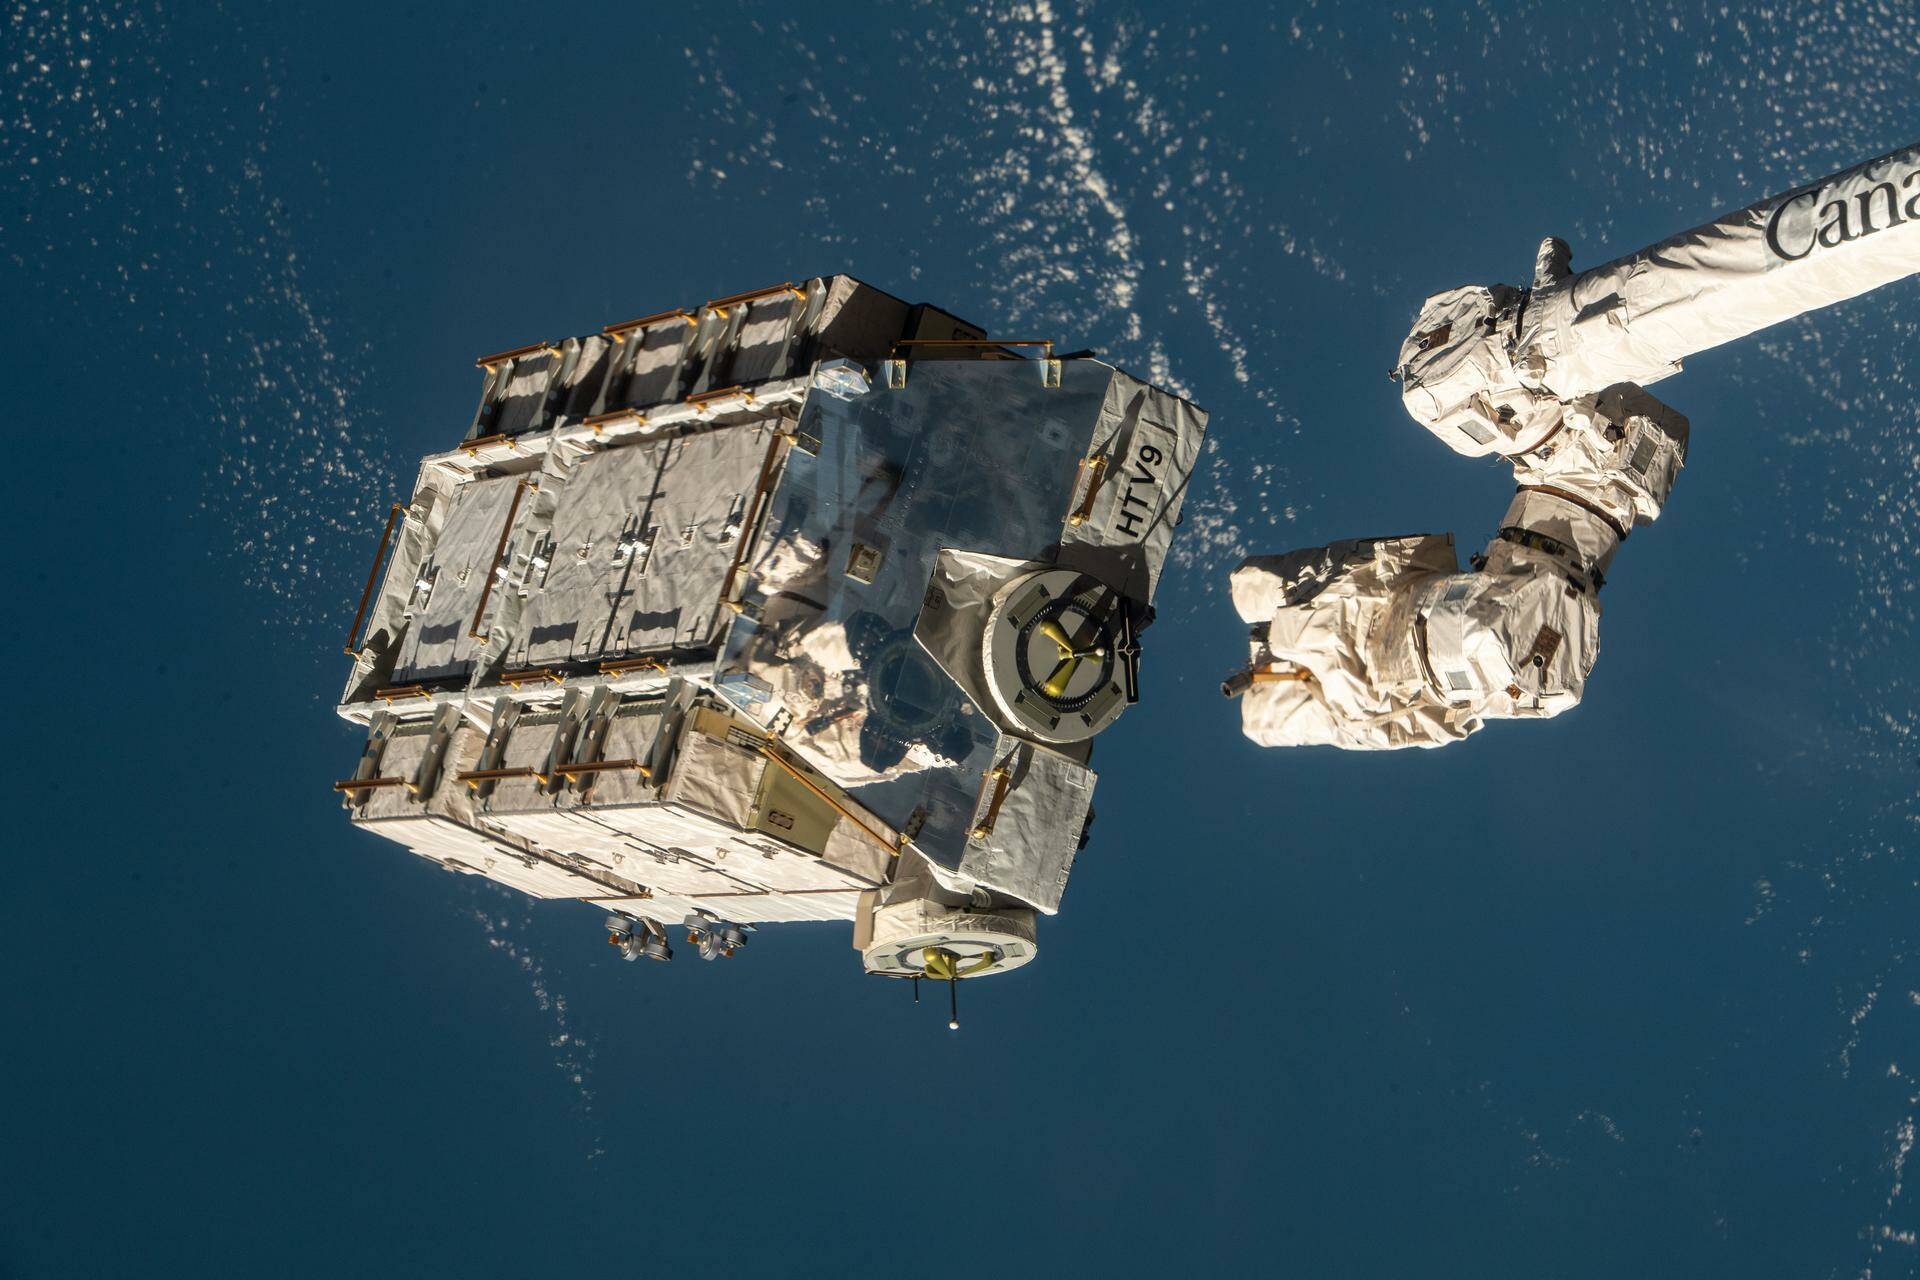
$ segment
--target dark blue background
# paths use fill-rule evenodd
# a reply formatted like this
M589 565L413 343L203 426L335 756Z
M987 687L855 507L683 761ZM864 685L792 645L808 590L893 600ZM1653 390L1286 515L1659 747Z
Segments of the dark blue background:
M1500 726L1443 753L1260 752L1215 686L1244 650L1223 577L1239 556L1358 535L1453 529L1469 549L1493 532L1511 483L1501 468L1453 458L1405 418L1383 373L1421 297L1454 284L1524 278L1539 235L1563 233L1586 264L1914 138L1920 49L1910 6L1537 5L1080 7L1055 5L772 7L182 10L137 3L7 10L0 263L8 378L10 840L0 944L0 1275L517 1275L714 1266L734 1274L1055 1272L1529 1276L1914 1274L1919 1217L1904 1184L1916 1102L1915 809L1916 325L1912 282L1699 360L1658 392L1693 418L1694 456L1666 516L1618 559L1588 704L1555 722ZM471 415L477 354L780 280L843 270L1021 336L1043 334L1176 379L1214 414L1181 573L1164 584L1139 706L1102 740L1096 833L1031 969L966 990L964 1031L860 971L841 926L769 928L728 964L618 965L585 906L526 903L350 830L328 789L359 749L332 709L350 612L383 509Z

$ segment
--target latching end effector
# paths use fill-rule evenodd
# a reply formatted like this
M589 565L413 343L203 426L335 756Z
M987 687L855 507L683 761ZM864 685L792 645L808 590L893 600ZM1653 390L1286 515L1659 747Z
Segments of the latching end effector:
M1554 430L1560 412L1559 400L1532 385L1519 361L1519 333L1531 291L1496 285L1459 287L1428 298L1400 350L1394 371L1407 413L1456 452L1468 456L1522 453Z

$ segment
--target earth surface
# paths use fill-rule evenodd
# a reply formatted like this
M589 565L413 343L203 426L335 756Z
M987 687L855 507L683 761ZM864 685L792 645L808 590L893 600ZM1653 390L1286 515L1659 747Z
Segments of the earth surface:
M1072 4L616 7L240 6L32 1L0 17L0 316L11 379L10 880L3 895L0 1275L528 1275L707 1270L728 1274L1074 1274L1904 1276L1920 1271L1909 1161L1920 1094L1920 728L1914 583L1920 568L1920 289L1911 281L1700 358L1658 392L1692 418L1693 455L1665 516L1617 559L1587 704L1550 723L1502 724L1441 753L1264 752L1244 741L1216 683L1245 653L1224 580L1239 557L1356 536L1451 530L1471 549L1494 532L1511 484L1503 467L1455 458L1406 419L1384 374L1422 297L1464 282L1525 281L1539 237L1560 233L1586 265L1912 140L1920 117L1920 19L1911 3ZM1169 383L1212 411L1211 440L1145 653L1145 700L1103 737L1094 836L1032 967L966 990L960 1034L898 984L864 981L840 926L768 928L725 964L620 965L591 912L452 877L348 826L327 786L358 753L333 711L346 628L381 514L472 414L476 354L777 281L846 270L1009 335L1050 336Z

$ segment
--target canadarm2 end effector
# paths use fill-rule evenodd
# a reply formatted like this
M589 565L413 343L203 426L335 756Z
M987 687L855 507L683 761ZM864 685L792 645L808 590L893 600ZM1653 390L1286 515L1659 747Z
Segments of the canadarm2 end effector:
M1456 452L1471 456L1530 452L1552 433L1566 405L1620 383L1647 385L1677 371L1687 357L1920 272L1920 143L1726 214L1627 256L1574 274L1567 244L1551 237L1538 248L1531 286L1468 286L1427 299L1393 369L1408 413Z
M1249 667L1228 681L1224 691L1240 697L1244 733L1261 745L1329 745L1361 750L1444 745L1474 733L1489 719L1549 717L1577 705L1598 652L1599 591L1614 553L1632 526L1656 519L1685 458L1687 421L1636 386L1620 386L1571 405L1558 432L1514 465L1519 486L1494 541L1461 572L1450 535L1354 540L1244 562L1231 577L1235 607L1251 626Z

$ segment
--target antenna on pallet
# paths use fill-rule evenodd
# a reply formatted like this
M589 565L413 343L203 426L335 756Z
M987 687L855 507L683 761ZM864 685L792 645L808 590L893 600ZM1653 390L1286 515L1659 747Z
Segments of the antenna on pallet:
M950 1008L949 1030L957 1030L959 1026L957 1007L957 981L963 974L960 956L943 947L931 947L924 954L924 974L947 981L949 986ZM970 971L976 971L988 967L992 962L990 957L982 961L976 961ZM916 978L916 1000L918 978Z

